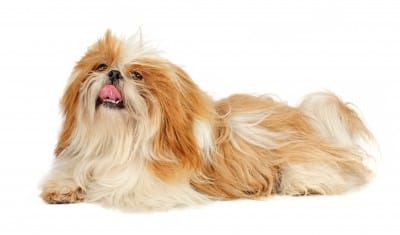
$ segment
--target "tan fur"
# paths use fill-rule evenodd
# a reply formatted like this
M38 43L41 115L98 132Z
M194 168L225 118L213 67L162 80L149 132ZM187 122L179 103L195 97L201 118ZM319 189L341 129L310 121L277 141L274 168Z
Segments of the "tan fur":
M72 203L81 202L83 201L85 197L85 193L83 192L81 188L77 187L73 182L69 181L54 181L52 182L48 182L43 190L43 192L41 195L42 199L48 203L52 204L63 203Z
M299 110L277 102L267 97L256 97L245 95L236 95L219 102L216 106L219 114L222 117L217 125L219 129L217 145L216 163L204 167L204 179L192 181L193 186L198 190L216 197L225 198L256 198L260 196L267 196L272 193L301 194L317 193L322 194L333 194L343 192L351 187L349 180L358 181L354 184L364 184L370 172L362 163L362 155L351 149L347 149L342 146L331 144L310 126L307 116ZM264 117L250 125L273 133L267 141L268 133L264 137L264 142L273 141L275 145L256 146L252 145L242 137L235 132L235 124L230 124L232 117L249 114L254 116L258 113L265 113ZM324 177L325 173L328 176L340 175L342 181L339 186L329 178ZM314 171L312 178L308 177L306 182L296 182L310 174L305 171L310 170ZM342 113L344 119L348 118L354 122L358 121L347 115L353 112ZM287 167L296 166L298 170L295 174L293 168L289 174ZM343 103L337 103L340 109Z
M158 176L166 180L172 180L183 177L181 171L189 171L199 169L203 160L200 156L200 151L195 140L194 133L189 131L194 126L195 117L205 120L211 111L207 98L188 77L187 74L176 66L164 60L151 58L153 59L138 59L131 70L140 70L145 77L151 77L151 79L145 79L141 85L142 92L142 96L146 96L146 92L150 93L153 98L153 103L149 102L148 106L153 115L161 115L159 131L156 134L153 145L155 153L160 158L150 162L146 165Z
M363 162L370 157L359 140L372 141L372 136L354 110L331 93L319 93L308 95L298 107L292 107L265 96L236 95L214 102L198 88L181 68L160 57L152 50L145 47L140 39L121 40L108 33L91 47L74 68L61 103L65 119L55 152L58 157L51 172L44 180L42 198L49 203L63 203L85 201L96 202L126 210L157 210L204 203L218 199L256 198L277 194L299 195L316 194L338 194L365 184L370 178L371 172ZM123 77L115 86L123 96L124 108L116 110L97 105L100 88L110 83L107 73L111 70L119 70ZM133 71L143 75L143 80L132 79ZM100 63L109 66L103 71L94 70Z

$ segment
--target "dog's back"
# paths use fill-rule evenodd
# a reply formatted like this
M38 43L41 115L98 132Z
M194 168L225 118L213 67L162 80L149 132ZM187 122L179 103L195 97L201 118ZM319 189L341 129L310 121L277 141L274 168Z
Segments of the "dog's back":
M321 194L337 194L351 189L367 182L371 175L371 171L367 168L364 162L369 156L356 141L361 138L372 139L371 135L357 114L334 95L329 93L317 93L307 96L298 108L293 108L267 97L257 97L246 95L234 95L217 103L216 108L219 116L217 127L217 152L212 163L203 172L208 180L195 180L191 183L200 191L218 198L253 198L276 193L294 195Z

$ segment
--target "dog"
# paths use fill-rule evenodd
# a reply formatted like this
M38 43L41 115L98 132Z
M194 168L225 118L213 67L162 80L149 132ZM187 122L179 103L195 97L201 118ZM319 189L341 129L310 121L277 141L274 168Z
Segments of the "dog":
M122 40L108 31L105 35L90 47L73 69L61 101L61 106L64 117L62 128L55 151L56 156L52 169L43 182L41 196L45 202L52 204L84 202L97 202L105 206L130 211L164 210L172 208L203 204L217 200L246 199L256 199L275 195L334 195L358 188L368 182L372 177L373 173L366 163L370 158L370 153L363 148L359 141L372 143L373 137L355 110L332 93L324 92L307 95L298 107L291 107L268 96L256 96L237 94L215 102L195 84L183 69L163 58L154 50L144 44L140 36Z

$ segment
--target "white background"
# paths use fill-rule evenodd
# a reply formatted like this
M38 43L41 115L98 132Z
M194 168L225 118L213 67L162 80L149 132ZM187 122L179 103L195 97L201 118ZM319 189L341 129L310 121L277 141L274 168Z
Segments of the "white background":
M0 3L0 208L0 234L132 234L161 233L210 234L214 233L275 234L399 234L400 138L399 86L400 64L400 2L396 0L350 0L202 1L94 1L22 1L14 0ZM81 57L88 46L104 34L109 27L118 35L128 37L140 27L151 42L164 52L164 56L185 68L199 86L217 99L234 92L242 92L258 94L274 93L294 106L308 92L328 89L338 94L345 100L356 104L380 144L382 157L377 160L378 173L374 182L360 191L341 196L300 198L274 197L264 201L217 202L203 207L143 214L129 214L89 204L48 206L40 200L38 186L40 180L49 169L61 122L58 105L65 84L75 62Z

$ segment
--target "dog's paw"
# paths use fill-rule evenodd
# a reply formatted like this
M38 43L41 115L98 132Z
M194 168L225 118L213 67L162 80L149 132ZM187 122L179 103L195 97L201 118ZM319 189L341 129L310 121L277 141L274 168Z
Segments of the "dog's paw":
M75 203L84 201L85 197L85 194L81 188L70 183L62 184L65 182L61 182L59 183L50 183L46 185L45 186L41 194L42 199L46 202L50 204L58 204Z

